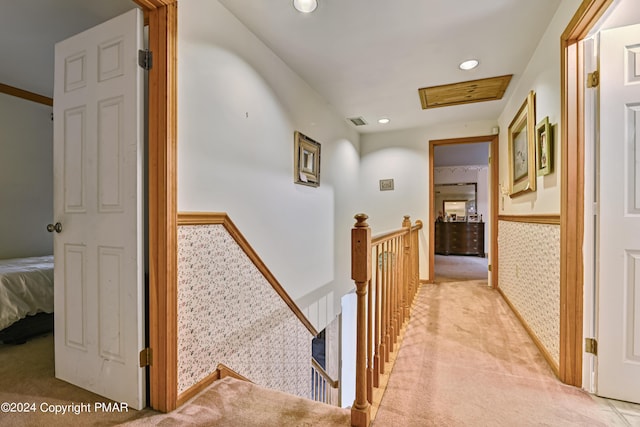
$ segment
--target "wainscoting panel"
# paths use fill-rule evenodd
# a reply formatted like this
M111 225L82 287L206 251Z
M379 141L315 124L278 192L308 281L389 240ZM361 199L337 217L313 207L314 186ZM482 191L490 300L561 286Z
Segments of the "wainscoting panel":
M551 224L500 220L498 228L499 267L499 288L547 353L546 357L551 358L557 371L559 360L560 328L560 227L556 224Z
M223 225L183 225L178 228L178 395L197 384L215 371L218 364L222 363L259 385L304 397L308 396L310 385L312 335L259 271Z

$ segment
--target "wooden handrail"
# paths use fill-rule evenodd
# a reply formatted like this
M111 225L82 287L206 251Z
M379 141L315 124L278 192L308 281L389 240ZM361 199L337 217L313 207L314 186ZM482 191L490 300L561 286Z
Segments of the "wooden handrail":
M333 380L330 376L320 364L313 358L311 360L312 365L318 372L327 382L331 388L337 389L339 386L339 380Z
M311 359L312 369L311 393L310 397L312 400L335 406L340 406L339 387L339 383L337 380L333 380L320 364L312 357Z
M388 241L396 237L402 236L406 234L406 230L402 229L401 230L397 230L391 231L377 235L372 237L371 242L372 246L373 245L387 241Z
M355 282L357 299L356 344L356 396L351 412L351 426L366 427L371 423L370 406L373 399L373 388L379 386L381 374L385 373L385 363L389 361L403 326L409 321L411 307L419 285L419 238L418 233L424 226L419 220L412 226L409 216L404 216L401 229L384 233L371 238L371 231L366 221L368 217L364 214L354 216L357 222L352 230L352 278ZM372 264L372 254L376 259Z

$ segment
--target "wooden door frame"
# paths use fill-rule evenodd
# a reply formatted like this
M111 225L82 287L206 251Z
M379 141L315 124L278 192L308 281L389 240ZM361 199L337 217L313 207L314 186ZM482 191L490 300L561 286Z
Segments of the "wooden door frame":
M491 208L491 212L490 216L486 221L491 224L491 233L489 237L489 252L491 265L492 279L492 286L497 289L498 285L497 277L498 267L498 253L497 236L498 214L498 196L499 192L498 183L499 179L498 175L499 171L499 135L495 135L461 138L434 140L429 141L429 245L429 274L428 281L433 284L435 277L434 267L435 261L435 225L434 204L435 200L434 193L434 150L436 146L454 145L463 144L488 142L490 146L489 171L490 184L489 189L489 204Z
M149 27L149 49L153 54L153 65L149 73L148 104L148 166L149 274L149 299L148 312L149 346L151 350L151 360L148 380L150 384L150 407L165 413L176 408L177 400L177 188L177 0L132 0L144 10L145 20Z
M578 387L582 385L584 262L582 250L584 238L584 154L585 147L584 136L584 79L582 74L583 56L581 42L614 0L583 0L561 36L561 202L560 261L560 345L559 378L565 383Z

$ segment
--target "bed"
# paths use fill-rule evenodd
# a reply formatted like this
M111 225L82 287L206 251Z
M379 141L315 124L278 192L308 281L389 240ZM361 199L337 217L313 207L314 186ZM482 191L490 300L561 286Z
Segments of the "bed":
M53 255L47 256L0 260L0 340L4 343L22 343L29 337L53 330L54 290L53 282Z

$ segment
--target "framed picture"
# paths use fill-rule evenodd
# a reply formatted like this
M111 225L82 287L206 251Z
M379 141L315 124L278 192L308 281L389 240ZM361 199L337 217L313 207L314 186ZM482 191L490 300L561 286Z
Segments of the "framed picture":
M535 92L531 91L509 126L508 131L508 140L510 187L509 196L514 197L530 191L535 191L536 187L536 161L535 138Z
M294 182L299 184L316 187L320 186L320 166L321 144L297 131L294 134Z
M380 191L390 191L394 190L394 180L392 179L381 179L383 180L379 180Z
M546 117L537 124L536 128L537 174L539 176L549 175L552 171L553 163L553 136L549 122L548 117Z

